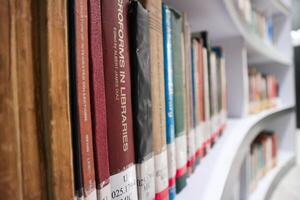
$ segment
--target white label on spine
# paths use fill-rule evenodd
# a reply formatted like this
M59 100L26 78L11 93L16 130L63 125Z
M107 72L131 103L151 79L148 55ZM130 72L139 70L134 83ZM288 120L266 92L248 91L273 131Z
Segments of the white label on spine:
M188 158L190 159L194 156L195 152L195 131L194 129L190 129L188 136Z
M162 152L156 155L155 156L155 189L156 193L159 193L165 190L168 186L168 170L167 155L167 151L165 148Z
M176 148L176 163L177 169L179 169L185 166L186 166L187 160L187 145L186 134L184 134L180 136L175 138Z
M172 178L174 178L176 174L176 159L175 152L176 154L175 149L175 142L173 141L172 143L168 144L167 143L168 159L168 169L169 179Z
M99 190L97 190L97 196L99 200L111 200L111 186L112 185L108 184L106 185L102 188Z
M136 176L136 170L135 165L133 165L121 172L110 177L111 189L111 198L114 200L136 200L138 199L137 195Z
M96 190L93 190L93 191L83 199L87 200L97 200L97 195Z
M147 200L154 199L155 195L155 189L154 164L154 159L152 156L151 158L147 160L140 164L136 164L137 174L137 187L139 200Z

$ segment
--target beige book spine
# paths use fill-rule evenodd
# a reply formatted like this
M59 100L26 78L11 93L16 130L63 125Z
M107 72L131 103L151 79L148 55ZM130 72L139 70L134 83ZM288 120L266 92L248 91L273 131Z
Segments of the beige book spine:
M47 167L47 177L48 199L53 199L57 200L64 199L73 199L74 195L73 177L72 156L71 131L70 122L69 97L68 59L67 16L67 0L52 0L40 1L36 0L38 4L39 10L38 16L40 21L39 27L41 44L40 43L41 83L41 93L43 121L43 129L45 140Z
M0 145L0 174L1 178L0 185L0 189L1 199L22 199L22 178L21 163L19 162L21 158L20 143L19 121L18 112L17 80L17 69L15 55L16 57L15 30L15 1L0 1L0 41L1 45L0 52L0 122L0 138L1 136Z

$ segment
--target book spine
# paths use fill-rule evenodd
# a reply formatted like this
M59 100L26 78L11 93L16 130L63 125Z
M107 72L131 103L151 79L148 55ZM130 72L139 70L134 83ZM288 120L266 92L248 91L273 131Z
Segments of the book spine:
M149 13L149 28L150 53L151 75L151 88L152 110L152 120L153 142L153 147L155 167L155 199L160 200L164 200L168 198L168 164L167 159L166 136L166 125L165 96L164 73L163 46L162 23L162 4L161 0L142 0L143 5L146 7Z
M68 75L69 69L68 57L68 52L67 17L67 8L68 2L65 0L54 0L44 3L34 4L38 7L37 14L39 19L38 22L39 27L38 36L40 40L39 47L39 57L40 65L43 66L40 72L40 94L42 110L42 120L44 144L47 148L47 185L48 199L70 199L74 198L72 155L71 131L69 87L70 80Z
M176 182L176 171L175 138L175 134L174 105L174 97L173 78L173 74L172 51L172 45L171 22L171 14L169 9L167 5L163 4L162 10L163 22L163 34L164 56L165 88L166 110L166 136L167 142L168 160L169 194L169 199L171 200L175 198L176 192L175 184Z
M190 174L194 171L195 153L195 141L194 143L195 137L193 123L193 97L192 84L191 51L191 34L190 27L187 20L187 15L188 14L184 13L183 17L183 21L184 43L184 55L185 77L185 84L186 106L186 118L187 140L187 166L188 174Z
M86 0L75 0L74 10L75 20L75 36L76 68L75 66L76 74L76 107L78 123L77 126L80 136L81 154L83 185L84 197L87 199L96 199L95 176L94 168L93 147L92 129L91 116L90 101L89 78L89 63L88 40L88 4Z
M185 103L184 94L184 80L185 82L184 74L184 70L182 54L182 17L180 13L173 9L170 9L171 19L172 50L173 75L174 93L174 107L175 129L176 163L176 192L179 193L186 185L187 172L186 168L187 156L187 151L186 130L184 110Z
M208 126L206 131L208 131L209 137L209 138L206 143L206 148L208 152L212 145L212 140L213 124L213 119L214 115L213 110L212 88L211 71L211 58L210 53L211 55L210 43L208 35L208 32L204 31L202 32L200 32L199 35L203 43L203 47L204 47L206 53L207 73L207 85L208 93L207 91L208 98L209 114Z
M216 133L217 125L217 109L218 104L217 93L217 78L216 74L217 68L217 57L215 52L211 50L210 55L210 61L211 65L210 70L210 74L211 94L212 113L212 119L211 128L212 128L210 140L212 146L213 145Z
M203 70L203 46L201 42L197 39L197 58L198 80L198 94L199 94L198 98L199 106L198 110L199 114L199 124L198 132L197 134L199 135L198 139L200 140L199 143L200 146L199 147L197 150L197 154L200 158L200 159L204 157L205 153L205 142L204 115L204 100L203 75L204 77Z
M12 44L12 39L16 35L14 23L15 23L15 12L14 6L15 2L11 1L0 1L0 26L1 30L0 35L0 40L1 44L0 53L1 64L0 71L0 111L1 115L6 117L0 117L1 136L0 145L1 145L0 152L1 157L0 168L1 174L0 189L1 199L22 199L23 188L22 187L22 169L20 165L21 154L20 139L18 100L17 87L18 83L17 72L17 65L15 57L17 48L15 44ZM9 148L2 148L4 147L11 147Z
M111 198L110 190L109 177L110 177L109 170L108 152L107 135L107 122L106 113L105 90L104 72L102 43L101 4L101 0L89 0L89 37L90 59L90 77L91 97L92 119L92 124L94 147L95 170L96 180L97 195L98 199L103 199L107 200Z
M152 147L153 140L152 133L152 109L151 90L150 73L151 75L150 66L150 57L149 36L148 13L138 1L132 1L129 6L130 32L131 78L133 114L133 120L135 152L135 156L137 175L137 179L138 199L143 200L154 199L155 197L154 161Z
M101 4L102 16L102 28L103 32L102 36L103 52L105 83L107 118L108 143L111 192L111 197L115 200L128 199L135 200L137 199L136 172L134 161L134 144L132 118L132 101L131 97L129 48L128 25L128 10L129 0L123 0L113 1L107 0L102 0Z
M198 50L198 41L195 39L193 39L192 42L192 52L193 56L192 59L193 77L194 97L194 117L195 137L195 159L196 157L195 163L196 165L199 164L200 160L201 140L201 132L200 127L201 129L200 122L200 113L199 104L200 106L199 97L199 91L200 93L199 86L199 77L198 58L199 57Z
M77 117L76 106L77 108L76 101L77 97L76 96L76 59L75 45L76 41L75 34L75 22L74 7L75 5L74 0L70 0L68 6L68 12L69 30L68 28L69 34L69 62L70 66L69 73L70 83L75 83L70 85L70 104L71 122L72 138L73 160L74 180L74 184L75 194L76 198L83 198L83 184L82 175L81 158L80 135L77 126L78 122Z

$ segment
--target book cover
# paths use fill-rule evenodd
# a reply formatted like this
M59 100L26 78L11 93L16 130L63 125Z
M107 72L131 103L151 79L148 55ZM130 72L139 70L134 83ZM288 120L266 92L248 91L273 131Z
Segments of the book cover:
M186 118L187 140L187 168L188 174L190 174L194 171L195 157L195 132L193 122L193 109L194 111L193 104L192 78L192 74L191 59L192 61L191 52L191 35L190 26L188 23L187 19L187 15L185 12L183 15L183 25L184 43L183 41L184 49L184 55L183 53L185 72L185 83L186 115L185 114Z
M103 58L102 37L102 33L101 0L88 0L89 10L89 44L90 66L90 76L91 102L92 120L92 124L94 147L95 174L97 194L98 199L103 199L107 200L111 198L109 180L110 176L109 171L108 150L107 137L107 122L106 113L105 90L104 71Z
M171 7L170 11L171 17L171 24L172 46L172 52L173 74L173 78L174 100L174 109L175 129L175 133L176 165L176 192L178 193L186 186L187 170L186 166L187 160L187 144L186 135L185 114L184 116L185 110L184 85L185 79L184 74L185 74L183 62L182 52L183 48L182 43L182 30L183 32L182 23L182 18L181 14L177 11Z
M105 81L106 107L107 113L107 129L108 139L109 159L111 194L112 199L117 200L127 198L133 200L137 200L136 171L134 160L134 140L133 135L132 112L131 85L129 46L128 23L128 8L129 0L119 1L102 0L101 4L102 18L102 33L103 54Z
M130 22L129 26L130 44L131 72L132 103L133 111L133 127L134 135L135 155L138 197L141 200L155 199L155 191L154 162L152 146L153 141L152 132L152 111L151 88L150 53L149 40L149 26L148 24L149 20L148 11L137 1L132 1L129 6L129 18Z
M95 179L94 162L93 143L92 126L90 102L89 62L88 23L88 4L87 0L75 0L72 11L74 16L74 39L75 45L73 50L75 61L71 67L74 74L74 86L76 99L75 100L75 117L73 126L73 130L77 131L72 134L79 135L80 145L80 157L81 163L83 192L84 198L89 199L96 199L96 190Z
M164 51L164 63L165 85L166 119L166 138L167 142L168 160L169 194L169 199L171 200L175 198L176 193L176 189L175 185L176 181L176 165L175 134L175 130L174 107L174 95L173 76L173 72L172 51L173 47L172 46L171 21L171 13L169 7L165 4L163 4L162 8L163 24L162 22L163 28L163 35L164 41L163 39Z
M167 159L166 136L166 122L165 99L164 70L163 46L162 23L162 4L161 0L142 0L143 5L145 6L149 13L149 37L150 47L151 81L152 116L153 145L153 147L155 166L155 193L156 191L155 199L163 200L168 198L168 164Z

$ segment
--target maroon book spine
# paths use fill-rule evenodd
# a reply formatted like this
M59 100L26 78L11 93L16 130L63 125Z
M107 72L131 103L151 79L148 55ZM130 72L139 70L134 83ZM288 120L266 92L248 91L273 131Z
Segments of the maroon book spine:
M96 183L97 193L98 199L110 199L110 187L109 180L110 176L109 169L108 153L107 134L107 124L106 111L105 90L104 71L103 58L102 39L101 14L101 0L89 0L89 37L90 59L90 75L91 97L92 119L92 125L94 144L94 151L95 169Z
M137 200L136 172L134 161L134 144L132 118L131 84L130 71L129 47L128 24L128 10L129 0L102 0L101 9L102 9L103 57L104 63L106 100L108 141L110 174L111 194L112 199L126 199Z
M81 152L82 171L83 181L84 195L85 199L96 199L95 178L94 168L93 147L92 129L90 103L89 76L89 63L88 40L88 11L87 7L88 5L87 0L76 0L75 3L75 37L76 67L76 88L77 102L76 106L78 122L77 126L78 126L80 138Z

